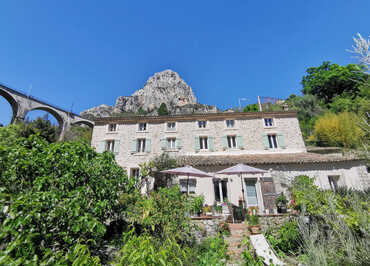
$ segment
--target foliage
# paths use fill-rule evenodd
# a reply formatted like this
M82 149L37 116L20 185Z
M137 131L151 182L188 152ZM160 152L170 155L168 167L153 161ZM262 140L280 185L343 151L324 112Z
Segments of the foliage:
M0 143L0 210L7 206L6 214L0 218L0 260L21 264L34 260L39 262L54 261L63 258L69 254L73 257L74 248L80 250L78 254L85 258L88 250L81 253L82 246L75 246L79 243L91 251L97 249L106 230L105 223L108 219L112 221L121 217L125 207L119 204L118 199L120 193L129 193L134 190L135 180L127 178L124 170L116 164L113 155L109 153L98 154L85 144L76 142L72 143L66 142L48 144L43 138L32 135L27 138L18 138L8 143ZM11 128L0 128L0 135L7 134L15 129Z
M149 176L154 177L154 189L157 190L162 187L171 187L173 184L173 179L171 175L165 174L160 173L161 171L170 169L178 167L177 166L177 160L169 156L169 154L164 152L160 155L156 157L151 161L146 163L141 164L141 168L140 174L141 172L141 178L145 178Z
M224 239L220 237L212 237L206 239L198 246L196 251L198 255L197 256L197 260L195 264L194 262L195 265L206 266L210 265L219 266L226 265L226 262L229 258L227 254L227 245Z
M277 197L275 201L276 205L285 205L289 202L288 201L286 197L282 191L281 194Z
M141 105L138 109L137 114L140 115L145 115L148 113L145 111L144 110Z
M244 239L242 243L242 245L246 247L246 249L241 253L241 257L243 261L243 265L248 266L264 266L263 259L256 254L249 240L250 239Z
M85 143L88 145L92 144L91 143L92 133L92 129L86 126L72 125L66 132L64 137L64 141L80 141Z
M145 233L138 236L134 234L134 230L132 230L124 235L124 241L125 243L118 256L119 260L118 265L143 265L141 266L150 265L184 265L189 259L190 251L189 247L181 247L173 238L166 238L165 240L161 240Z
M165 103L162 103L159 108L158 111L158 115L161 116L168 115L169 113L167 106Z
M325 61L320 67L311 67L306 70L307 74L302 78L303 92L305 94L311 94L316 96L321 99L326 103L330 103L335 96L342 95L344 92L353 96L354 97L358 94L360 82L366 80L367 76L364 72L364 67L352 64L346 66L342 66Z
M231 234L230 227L228 223L227 222L224 222L220 223L218 232L222 235L225 236L230 236Z
M250 226L254 226L259 224L259 219L258 215L248 215L247 218L249 227Z
M190 206L189 207L190 213L194 215L194 214L198 214L202 212L204 203L204 197L202 196L189 196L187 201Z
M127 221L140 229L140 230L163 240L171 237L177 241L193 241L189 219L186 215L186 212L189 212L189 205L186 201L186 195L181 194L178 187L173 187L171 188L161 188L157 191L153 191L147 195L136 195L136 197L133 201L131 197L121 198L121 203L125 206L127 206Z
M354 148L359 146L363 137L365 133L359 126L360 121L359 117L352 113L345 112L338 114L328 113L318 119L315 125L314 132L312 139L322 146L341 146L347 148Z
M48 118L48 114L46 114L42 117L39 117L32 121L31 121L27 119L23 122L25 123L20 123L20 127L19 130L21 136L26 138L32 135L37 134L43 138L48 142L50 143L55 142L58 138L58 137L60 130L58 126L53 125L49 119Z
M298 255L301 245L301 239L298 225L297 221L288 221L283 224L280 228L270 228L266 234L266 238L275 251L280 251L287 254L292 255Z
M258 112L259 110L258 104L250 104L246 106L245 106L243 110L243 112Z

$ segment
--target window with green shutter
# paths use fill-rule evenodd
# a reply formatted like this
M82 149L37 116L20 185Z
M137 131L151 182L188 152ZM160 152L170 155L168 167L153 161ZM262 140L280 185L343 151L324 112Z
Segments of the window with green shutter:
M228 143L227 136L223 136L222 139L222 143L223 149L227 149L228 147Z
M237 145L239 149L245 148L244 147L243 140L242 136L238 135L237 138Z
M267 134L263 134L262 136L263 146L264 144L264 149L269 149L269 144L268 135Z
M177 149L181 149L182 147L182 140L179 138L177 138L176 141L176 147Z
M136 139L134 140L132 140L131 145L131 153L136 153L137 151L137 143Z
M103 153L105 149L105 144L106 146L105 141L101 141L98 145L97 150L98 153Z
M279 134L277 135L278 137L278 143L280 147L281 148L285 149L286 148L284 136L283 134Z
M166 150L167 146L167 140L166 139L162 139L160 140L161 144L161 148L162 150Z
M150 139L146 139L145 148L146 146L145 151L145 152L150 153L151 151L151 140Z
M195 151L199 151L200 149L200 144L199 137L195 137L195 142L194 147Z
M214 151L214 137L209 137L209 141L208 139L209 143L209 149L210 151Z
M114 147L114 154L119 154L120 142L120 140L115 140Z

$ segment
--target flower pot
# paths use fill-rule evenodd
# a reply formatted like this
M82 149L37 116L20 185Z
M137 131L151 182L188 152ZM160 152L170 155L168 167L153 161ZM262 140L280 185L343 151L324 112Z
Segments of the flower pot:
M252 235L259 234L260 234L260 232L261 226L259 225L251 225L253 226L248 226L248 228Z
M287 213L287 207L283 205L281 205L279 206L278 204L277 209L278 213Z

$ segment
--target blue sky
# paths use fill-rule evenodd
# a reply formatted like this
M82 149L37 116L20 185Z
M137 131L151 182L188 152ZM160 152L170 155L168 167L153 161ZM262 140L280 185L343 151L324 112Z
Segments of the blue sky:
M251 1L247 0L217 1L166 1L100 1L90 0L82 1L2 0L0 4L1 15L0 20L0 82L28 92L32 85L31 94L68 109L73 105L73 111L78 113L88 108L102 104L113 105L118 96L130 95L136 90L142 87L149 76L166 69L173 69L192 87L199 102L214 105L222 109L238 106L238 98L244 97L249 99L245 104L256 102L257 95L284 98L301 90L300 81L307 67L320 65L326 59L341 65L356 62L346 50L351 48L353 36L359 31L364 37L370 35L370 1L327 0L307 1ZM7 124L11 117L11 109L8 103L0 96L0 122Z

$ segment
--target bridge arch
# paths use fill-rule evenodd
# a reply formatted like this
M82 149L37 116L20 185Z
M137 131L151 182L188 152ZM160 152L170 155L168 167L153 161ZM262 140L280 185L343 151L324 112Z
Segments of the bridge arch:
M13 115L12 113L11 123L13 123L15 121L18 111L19 106L15 98L7 92L0 87L0 96L2 96L10 105L12 109Z
M88 127L92 129L94 126L95 125L91 122L87 121L77 121L77 122L70 124L73 125L80 125L84 124L82 125L87 125Z
M59 135L63 129L65 121L64 120L62 116L56 111L52 108L50 108L46 106L38 106L40 107L36 107L29 110L25 113L25 118L26 116L26 115L32 111L39 110L45 111L46 112L52 115L57 121L59 125Z

